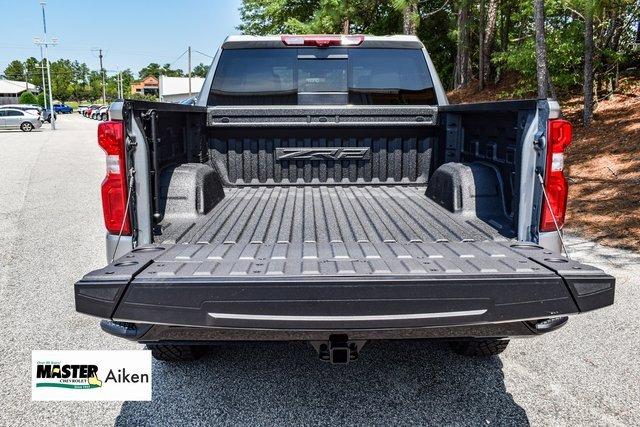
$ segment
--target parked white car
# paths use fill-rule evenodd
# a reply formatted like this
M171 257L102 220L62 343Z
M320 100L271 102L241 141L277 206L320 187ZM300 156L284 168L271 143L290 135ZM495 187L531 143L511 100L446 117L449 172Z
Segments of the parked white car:
M42 122L39 116L30 112L21 110L16 108L0 108L0 129L20 129L25 132L29 132L42 126Z
M96 119L104 121L107 121L108 119L109 106L102 106L98 111L96 117Z

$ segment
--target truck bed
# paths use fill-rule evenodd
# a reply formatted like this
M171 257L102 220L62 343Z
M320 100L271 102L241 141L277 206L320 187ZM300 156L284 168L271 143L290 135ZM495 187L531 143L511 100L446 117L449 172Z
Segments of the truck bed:
M143 142L148 136L152 169L144 169L149 155L139 141L135 151L136 173L152 179L136 181L137 244L103 269L92 271L75 285L77 311L120 322L121 335L144 342L147 328L129 328L130 324L168 325L177 327L299 332L312 330L328 332L463 326L551 318L591 310L613 303L614 279L597 269L570 260L533 243L520 241L527 232L519 222L522 145L538 106L536 100L446 108L438 121L434 110L325 108L320 111L308 108L255 110L198 108L152 103L132 103L127 111L145 124L139 130L138 119L127 122ZM175 336L155 336L149 340L176 340ZM208 339L196 333L186 340Z

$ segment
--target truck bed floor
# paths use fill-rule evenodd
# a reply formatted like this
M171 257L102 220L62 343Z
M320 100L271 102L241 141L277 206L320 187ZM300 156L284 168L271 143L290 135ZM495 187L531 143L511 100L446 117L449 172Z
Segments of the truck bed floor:
M424 187L400 186L266 187L227 187L224 199L207 214L196 220L181 218L177 220L166 219L156 242L166 245L177 244L162 260L170 271L173 267L186 273L183 263L189 264L193 274L223 276L283 274L289 276L321 274L337 275L350 274L424 274L433 270L480 271L482 266L467 265L465 257L470 256L494 266L491 270L511 272L522 266L495 262L495 254L504 251L500 245L489 244L499 240L508 240L489 224L473 216L451 213L426 196ZM455 264L442 263L437 266L425 265L422 258L455 258ZM455 245L447 249L438 242L449 242ZM486 244L475 247L473 241ZM194 263L204 263L197 267Z
M479 240L495 240L501 236L496 228L473 216L464 216L449 212L424 195L424 187L391 186L365 187L348 186L320 187L239 187L226 189L225 198L206 215L196 219L169 219L164 221L161 235L156 237L158 242L169 243L232 244L236 245L290 243L395 243Z

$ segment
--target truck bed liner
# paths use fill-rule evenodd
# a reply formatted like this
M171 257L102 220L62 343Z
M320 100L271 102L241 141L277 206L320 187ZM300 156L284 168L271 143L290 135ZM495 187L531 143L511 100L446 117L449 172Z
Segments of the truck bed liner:
M226 251L242 253L245 246L259 244L276 244L379 243L417 243L426 242L505 239L500 235L510 236L511 230L495 221L490 225L476 217L451 213L425 196L425 187L399 186L335 186L331 187L242 187L225 189L226 197L205 216L196 219L166 218L162 225L162 236L157 236L156 241L162 243L191 243L221 245L234 245L234 250ZM320 244L319 249L327 246Z

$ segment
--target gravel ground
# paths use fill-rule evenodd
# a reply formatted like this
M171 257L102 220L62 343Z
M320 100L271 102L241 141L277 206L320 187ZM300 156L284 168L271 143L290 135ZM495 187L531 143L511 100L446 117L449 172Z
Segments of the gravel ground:
M456 425L640 425L640 343L638 302L640 298L640 257L632 253L605 248L572 236L568 243L574 257L599 266L617 277L617 303L612 307L575 318L562 330L539 338L513 341L502 357L479 361L454 355L441 343L369 343L358 362L345 366L331 366L315 360L313 351L305 344L238 345L221 349L197 363L182 365L154 363L154 402L106 402L82 403L30 402L30 354L32 349L134 349L140 346L101 333L96 319L74 313L72 283L84 274L104 264L103 230L98 189L104 170L104 155L95 143L96 122L76 116L60 116L58 131L45 130L31 133L0 131L0 321L3 335L0 345L2 379L0 421L1 425L100 425L227 424L231 425L334 424L385 425L393 424Z

